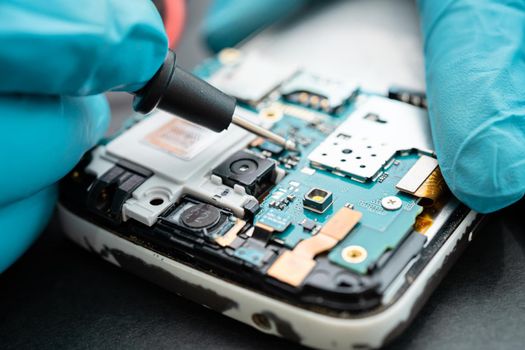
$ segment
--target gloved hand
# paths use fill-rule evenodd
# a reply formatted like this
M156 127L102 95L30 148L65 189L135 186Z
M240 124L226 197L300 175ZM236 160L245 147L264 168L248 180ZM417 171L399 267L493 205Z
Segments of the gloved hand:
M429 113L436 151L445 180L455 195L471 208L484 213L497 210L522 198L525 192L525 104L523 90L525 86L525 5L524 1L502 0L418 0L425 44L426 76ZM205 29L208 43L216 50L236 44L242 37L255 31L259 27L288 14L307 2L306 0L282 1L256 1L216 0ZM233 30L231 23L237 24ZM274 11L277 6L281 11Z
M86 150L99 140L108 126L109 110L106 100L100 93L109 90L136 90L152 77L163 62L167 49L167 40L160 16L150 0L55 0L51 1L31 0L11 0L0 3L0 234L0 272L7 268L31 243L50 217L56 198L56 182L72 168Z
M212 3L207 14L203 29L203 35L209 47L216 52L227 47L232 47L244 39L258 30L294 13L312 0L252 0L248 1L238 0L215 0Z
M472 208L481 212L490 212L506 206L522 198L525 192L525 100L524 96L525 80L525 2L508 0L420 0L419 4L425 41L427 91L432 131L437 154L445 180L455 195Z

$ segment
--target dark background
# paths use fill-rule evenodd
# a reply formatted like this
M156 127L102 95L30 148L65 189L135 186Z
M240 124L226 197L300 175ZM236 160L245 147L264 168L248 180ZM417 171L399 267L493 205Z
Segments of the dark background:
M235 349L300 348L294 344L259 332L247 326L181 298L105 262L72 244L63 237L58 220L54 218L43 234L28 252L0 277L0 348L156 348L197 349L202 348ZM486 224L478 233L473 242L440 285L409 329L388 348L394 349L471 349L505 349L522 348L525 340L525 223L523 222L525 203L520 203L489 217ZM208 1L189 1L188 20L183 41L179 46L179 63L189 69L208 54L198 37L199 24ZM122 95L111 95L111 100L115 113L113 129L129 109L129 97Z

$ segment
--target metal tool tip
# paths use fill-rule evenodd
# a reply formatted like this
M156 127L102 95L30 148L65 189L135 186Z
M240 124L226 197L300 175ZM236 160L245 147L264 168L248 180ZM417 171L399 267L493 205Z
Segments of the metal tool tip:
M284 145L285 149L292 151L293 151L297 150L296 143L291 140L286 140Z

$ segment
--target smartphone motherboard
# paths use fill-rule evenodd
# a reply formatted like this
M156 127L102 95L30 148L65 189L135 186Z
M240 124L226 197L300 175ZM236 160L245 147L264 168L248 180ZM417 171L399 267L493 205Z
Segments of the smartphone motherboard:
M215 276L302 307L331 313L368 311L385 301L385 290L397 283L399 291L432 255L432 242L442 242L451 231L443 227L459 223L469 211L454 199L443 181L433 149L426 112L421 101L412 104L361 90L357 82L329 79L295 67L267 61L261 56L228 49L198 67L195 73L237 99L239 114L297 143L298 150L290 151L234 126L218 134L162 112L132 119L122 132L105 141L86 156L61 185L61 204L120 237Z

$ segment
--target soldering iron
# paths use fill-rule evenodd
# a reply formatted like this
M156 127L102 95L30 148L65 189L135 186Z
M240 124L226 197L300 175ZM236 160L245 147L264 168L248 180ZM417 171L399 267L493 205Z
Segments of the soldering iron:
M232 123L252 133L267 139L289 150L295 150L296 146L294 142L272 132L239 116L235 112L237 105L235 98L223 92L176 65L176 55L170 49L162 66L144 87L135 93L133 104L135 111L146 114L157 108L217 132L227 129Z

